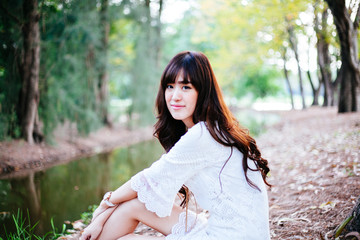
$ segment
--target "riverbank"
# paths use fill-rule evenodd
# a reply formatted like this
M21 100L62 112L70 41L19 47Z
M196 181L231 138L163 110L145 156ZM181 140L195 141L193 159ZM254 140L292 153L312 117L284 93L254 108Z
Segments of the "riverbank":
M56 135L55 144L51 145L44 143L31 145L22 140L16 140L0 142L0 179L3 179L24 176L33 171L40 171L58 164L68 163L67 162L105 152L109 152L117 148L124 147L147 140L153 139L153 132L152 127L140 128L135 131L132 131L121 125L116 125L112 128L104 127L86 137L77 136L69 131L61 128Z

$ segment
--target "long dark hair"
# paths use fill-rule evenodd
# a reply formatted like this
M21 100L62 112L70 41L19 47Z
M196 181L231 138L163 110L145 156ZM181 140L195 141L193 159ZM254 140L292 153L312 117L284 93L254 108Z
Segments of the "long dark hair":
M204 121L211 135L216 141L225 146L238 149L243 155L242 164L246 180L250 186L260 190L247 176L247 170L260 171L265 184L272 186L266 181L267 174L270 170L268 166L268 161L262 157L255 140L249 134L247 130L240 126L238 122L225 104L221 91L208 59L203 53L197 52L184 51L176 55L169 63L166 67L162 75L160 85L156 99L157 121L155 128L154 136L158 138L164 149L168 152L186 131L186 126L182 121L173 119L166 105L165 98L165 89L169 83L174 83L179 74L181 74L185 82L190 82L198 92L198 97L192 121L196 124L200 121ZM250 168L247 160L248 158L254 161L256 169ZM230 155L224 165L225 166L231 156Z

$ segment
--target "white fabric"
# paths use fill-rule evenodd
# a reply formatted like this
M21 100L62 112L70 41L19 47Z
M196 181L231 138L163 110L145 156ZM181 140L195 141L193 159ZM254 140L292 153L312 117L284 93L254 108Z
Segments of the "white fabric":
M211 136L204 122L200 122L187 131L168 153L164 155L150 167L136 174L131 180L131 186L138 194L138 199L145 204L147 209L155 213L160 217L170 216L175 198L179 189L184 183L194 195L198 206L209 211L210 215L208 220L201 216L188 217L188 226L194 226L186 232L183 215L179 215L179 223L175 225L171 234L166 237L167 240L218 240L222 239L251 240L261 240L270 239L268 217L268 201L266 189L259 171L248 170L248 178L262 190L253 189L246 181L242 167L242 153L234 148L232 155L220 174L221 169L231 153L231 149L220 144ZM249 160L249 167L255 168L253 161ZM190 220L196 224L189 224Z

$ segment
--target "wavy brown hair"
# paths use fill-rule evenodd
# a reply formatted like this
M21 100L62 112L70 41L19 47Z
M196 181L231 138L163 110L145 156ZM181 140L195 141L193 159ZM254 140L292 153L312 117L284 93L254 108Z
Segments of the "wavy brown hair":
M162 74L160 85L156 99L157 121L155 128L154 136L158 138L167 153L187 130L185 124L180 120L175 120L171 115L167 107L165 99L165 89L169 83L174 83L179 74L182 74L185 83L190 82L198 92L198 97L192 120L195 124L200 121L204 121L212 137L222 145L231 147L231 151L235 147L243 154L242 165L245 175L246 180L251 187L261 190L247 177L247 170L260 171L265 184L271 186L266 179L268 171L269 173L268 161L262 157L255 140L249 135L248 130L242 128L225 103L219 86L208 59L203 53L197 52L186 51L178 53L174 58L172 58ZM256 168L254 169L250 168L247 160L248 158L254 161ZM222 170L230 158L233 151L231 153L224 165L219 174L219 179ZM186 192L183 188L180 192Z

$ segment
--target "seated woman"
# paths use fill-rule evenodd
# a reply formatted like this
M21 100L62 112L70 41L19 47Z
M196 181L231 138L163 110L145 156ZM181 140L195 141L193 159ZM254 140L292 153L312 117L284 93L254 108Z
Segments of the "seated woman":
M113 192L107 193L94 213L91 224L84 230L81 239L85 240L92 239L155 239L178 240L225 240L232 239L257 240L270 239L268 217L268 202L266 185L270 186L265 179L269 171L268 162L262 157L254 139L241 127L224 102L222 94L209 61L203 53L186 51L178 54L172 59L163 72L156 101L157 116L158 120L155 126L155 135L167 152L150 167L138 173L126 183ZM185 205L188 205L189 191L193 195L198 206L208 211L210 215L208 219L176 204L175 199L179 191L185 194ZM165 237L143 236L132 233L140 221L162 233Z

